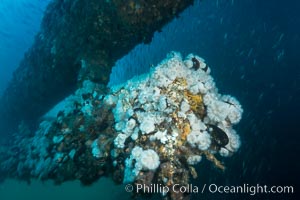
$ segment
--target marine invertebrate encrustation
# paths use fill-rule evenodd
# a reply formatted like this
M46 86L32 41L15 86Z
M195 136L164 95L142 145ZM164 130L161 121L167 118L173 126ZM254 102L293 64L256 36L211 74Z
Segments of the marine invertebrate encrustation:
M113 87L110 95L106 98L108 105L115 105L113 111L116 125L115 127L118 134L114 141L114 146L116 153L112 159L118 160L120 156L124 156L125 149L129 153L124 164L116 165L116 169L125 167L124 177L123 182L127 182L140 181L140 175L148 172L147 168L142 168L140 162L141 156L137 156L136 150L156 152L155 158L157 156L162 163L169 163L168 165L173 171L185 169L188 172L182 174L189 174L188 170L184 166L183 159L190 165L198 164L201 160L201 156L205 155L207 159L211 161L220 169L224 169L222 163L213 154L218 153L222 156L227 156L238 150L240 143L239 138L231 126L239 122L243 111L241 106L235 98L228 95L220 95L210 74L210 69L205 63L203 58L190 54L184 61L179 53L173 52L147 75L140 76L126 82L125 84ZM154 180L169 186L176 183L174 173L166 173L162 170L158 168L153 169L159 174L160 180ZM180 179L182 184L188 184L188 176L183 175ZM149 159L149 166L153 164L151 159ZM147 165L147 161L144 161L143 166ZM115 99L113 104L110 99ZM135 161L135 166L132 165L133 161Z
M149 74L136 77L123 84L112 87L106 94L102 87L89 81L84 82L83 87L65 101L65 105L52 122L43 122L40 129L33 138L23 139L14 145L24 149L28 156L24 159L23 157L11 157L7 162L3 162L0 169L9 168L8 166L17 166L18 176L24 178L30 170L33 177L52 178L59 182L74 179L78 179L87 184L94 181L105 173L113 173L113 179L119 183L142 183L146 184L157 183L170 188L175 185L186 186L190 183L190 176L197 178L197 172L193 166L201 162L203 157L210 161L219 169L225 169L223 163L218 160L218 156L227 157L237 151L241 143L239 138L232 126L240 121L243 110L240 104L234 97L219 94L210 72L210 68L205 64L204 59L192 54L183 59L179 53L173 52L157 66L152 68ZM175 199L181 199L186 193L173 193L170 189L170 193L163 193L164 196ZM27 146L29 141L34 141L33 145Z

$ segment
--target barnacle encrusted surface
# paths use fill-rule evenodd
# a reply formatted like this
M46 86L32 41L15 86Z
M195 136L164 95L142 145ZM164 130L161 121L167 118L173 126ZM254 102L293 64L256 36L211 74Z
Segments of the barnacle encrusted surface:
M179 53L173 52L157 66L152 68L149 74L136 77L121 85L115 86L108 91L89 81L85 81L82 87L76 93L65 100L62 108L58 106L56 119L43 121L33 137L17 138L6 153L0 156L0 160L7 160L1 163L0 171L9 171L10 176L26 179L33 177L44 179L53 179L58 183L70 180L78 179L89 185L103 175L110 175L118 183L137 183L149 185L155 183L170 187L175 185L186 186L190 183L190 177L197 178L197 170L193 167L204 158L212 162L214 166L223 170L225 165L219 161L218 156L228 157L237 151L240 145L240 140L232 126L240 121L243 110L240 104L234 97L219 94L209 68L201 57L191 54L183 59ZM172 199L182 199L186 194L171 191L167 194L161 194ZM16 149L22 153L15 154Z

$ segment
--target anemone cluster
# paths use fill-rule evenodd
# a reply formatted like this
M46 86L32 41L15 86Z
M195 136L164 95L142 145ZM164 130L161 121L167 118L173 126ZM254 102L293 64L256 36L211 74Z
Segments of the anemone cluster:
M114 147L112 157L115 167L123 168L125 165L123 183L132 182L140 179L139 175L151 171L159 174L160 181L166 185L170 185L174 184L174 178L172 173L164 174L159 167L161 163L168 163L171 168L175 171L184 166L183 161L190 165L194 165L201 161L202 155L205 155L219 167L223 169L223 165L215 158L214 154L218 153L222 156L227 156L236 151L240 145L239 137L231 126L239 122L243 111L238 101L234 97L219 94L212 76L210 76L210 69L200 57L190 54L184 61L179 53L173 52L155 68L152 68L150 73L133 79L128 81L123 85L116 86L112 88L111 93L104 98L104 103L110 106L114 106L113 111L115 123L114 127L118 134L114 141ZM131 152L125 160L125 163L118 163L118 157L126 155L126 152Z
M106 94L95 84L88 81L84 82L83 87L65 101L64 107L59 107L57 117L50 123L45 123L32 139L37 142L33 148L38 159L31 166L27 166L27 170L36 172L31 175L38 178L42 173L44 178L57 179L61 182L72 179L77 179L92 182L104 174L111 174L113 179L119 183L140 183L148 185L155 183L168 187L176 185L185 186L190 183L190 176L197 178L197 170L193 167L204 158L212 162L214 166L223 170L225 166L216 158L220 156L227 157L237 151L240 146L240 140L232 126L238 123L241 119L243 109L239 103L234 97L220 94L210 73L210 69L202 58L192 54L183 59L179 53L173 52L157 66L152 68L149 74L136 77L121 85L112 87ZM171 192L167 194L162 194L173 199L179 199L185 195ZM26 163L33 158L19 159L18 163ZM48 146L38 147L43 144Z

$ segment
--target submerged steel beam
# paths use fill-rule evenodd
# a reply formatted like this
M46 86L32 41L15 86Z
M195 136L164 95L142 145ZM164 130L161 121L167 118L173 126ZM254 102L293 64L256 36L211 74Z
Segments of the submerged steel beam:
M74 1L70 0L54 0L47 8L42 22L41 31L38 33L32 46L25 55L17 70L15 71L12 79L2 98L0 100L0 114L2 118L0 121L0 134L6 134L14 129L20 121L34 122L53 105L70 93L75 89L78 83L85 79L90 79L99 83L106 84L114 62L130 51L136 45L143 42L146 43L150 41L155 31L159 30L168 22L180 13L180 12L193 3L193 0L79 0Z

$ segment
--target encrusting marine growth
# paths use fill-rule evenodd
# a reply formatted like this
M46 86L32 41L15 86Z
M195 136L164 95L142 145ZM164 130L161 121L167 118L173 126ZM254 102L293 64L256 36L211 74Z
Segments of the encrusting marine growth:
M136 77L128 81L124 84L112 87L107 93L104 89L89 81L84 82L83 87L65 101L64 108L59 111L56 118L51 121L42 122L40 128L33 137L20 139L15 145L23 154L9 159L1 165L2 170L12 167L16 168L16 173L10 172L11 176L22 178L37 177L44 179L53 179L59 182L75 179L79 179L88 185L103 175L111 174L113 179L118 183L136 183L149 185L154 183L169 187L176 185L187 186L190 182L190 176L196 179L197 173L194 167L204 158L210 161L218 168L225 169L224 165L218 160L218 156L227 157L237 151L240 145L240 140L232 126L240 121L243 110L240 104L234 97L219 94L209 68L201 57L191 54L183 60L179 53L173 52L157 66L151 69L149 74ZM175 193L170 190L168 194L163 194L166 198L175 199L180 199L189 194Z

